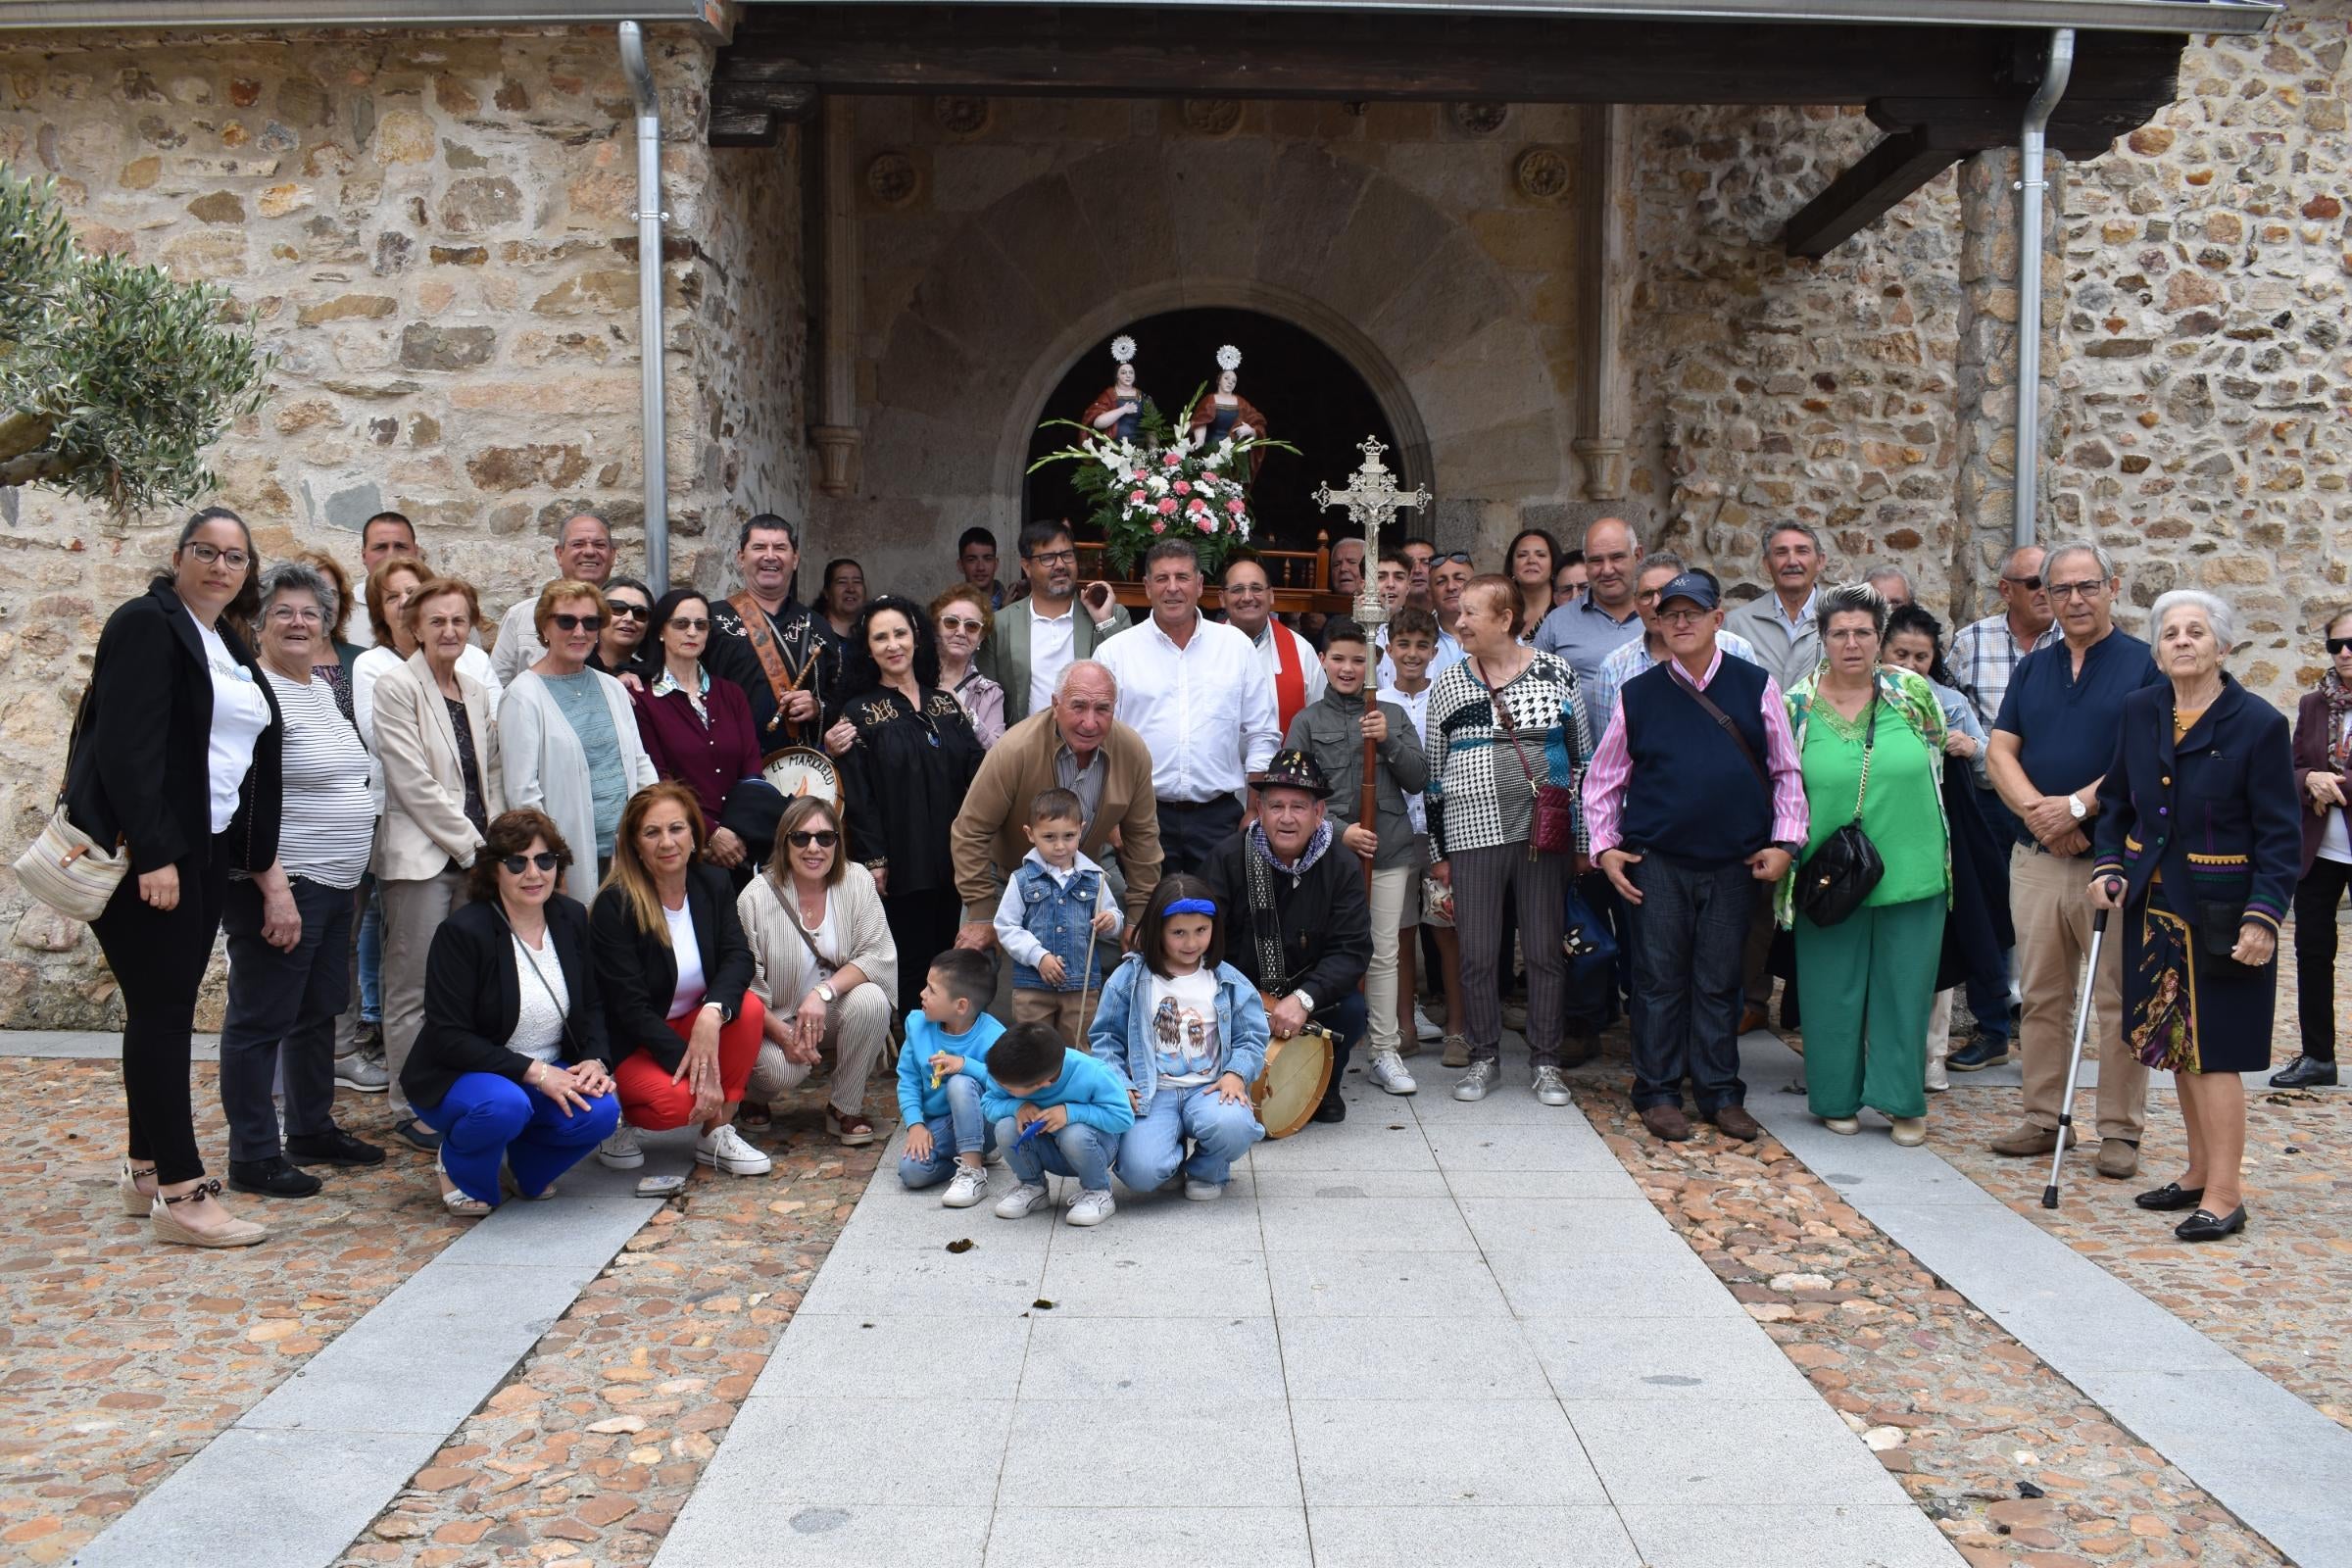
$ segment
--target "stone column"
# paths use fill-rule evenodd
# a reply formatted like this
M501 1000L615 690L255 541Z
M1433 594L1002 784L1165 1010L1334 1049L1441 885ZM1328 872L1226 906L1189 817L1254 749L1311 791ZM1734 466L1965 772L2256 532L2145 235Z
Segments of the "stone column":
M855 166L854 100L834 93L822 102L819 155L822 222L818 285L819 350L816 419L808 432L816 463L816 489L828 498L852 495L858 487L860 433L857 426L858 300L859 291L858 183Z
M1952 590L1956 623L1988 613L1995 598L1991 585L2013 537L2016 466L2015 433L2019 301L2018 152L2014 148L1989 150L1968 159L1959 172L1963 231L1960 259L1961 295L1955 394L1959 450ZM2048 461L2055 410L2056 334L2063 311L2066 284L2060 263L2065 158L2054 152L2047 155L2040 317L2043 350L2036 450ZM2053 537L2049 486L2040 486L2036 537L2046 544Z
M1592 502L1617 501L1627 495L1626 455L1629 413L1622 341L1629 304L1634 193L1630 170L1631 113L1626 105L1584 105L1579 112L1580 143L1577 283L1580 349L1578 368L1578 431L1570 444L1583 469L1583 496Z

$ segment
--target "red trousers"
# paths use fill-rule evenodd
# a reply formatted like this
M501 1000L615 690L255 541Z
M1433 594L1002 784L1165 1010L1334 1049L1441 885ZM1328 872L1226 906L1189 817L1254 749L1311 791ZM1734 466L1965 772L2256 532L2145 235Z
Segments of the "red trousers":
M627 1125L652 1132L684 1126L692 1118L694 1092L689 1078L676 1078L647 1052L639 1050L622 1059L612 1073ZM741 1012L719 1032L718 1064L724 1102L732 1103L741 1100L758 1055L764 1026L764 1008L756 993L746 990ZM689 1038L699 1010L670 1021L670 1027L683 1039Z

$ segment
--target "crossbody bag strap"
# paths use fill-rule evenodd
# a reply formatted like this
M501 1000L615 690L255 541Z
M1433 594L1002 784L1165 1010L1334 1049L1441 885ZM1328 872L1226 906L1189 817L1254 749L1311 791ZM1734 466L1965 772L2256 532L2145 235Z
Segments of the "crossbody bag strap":
M759 662L780 714L783 698L797 684L787 669L777 639L764 612L747 591L730 597L727 602L738 612L747 639Z
M533 974L550 1000L558 1008L564 1036L578 1051L579 1045L569 1021L569 1010L566 1002L557 997L527 943L522 943L502 910L493 907L501 924L522 953ZM547 929L551 944L554 938L551 924Z
M1770 777L1735 722L1705 693L1690 682L1670 672L1669 679L1684 691L1715 720L1732 740L1769 795L1772 789Z
M1870 710L1866 728L1865 747L1860 772L1855 812L1852 821L1858 826L1861 822L1872 755L1875 748L1875 734L1878 710L1881 705L1880 695L1874 682L1872 690Z

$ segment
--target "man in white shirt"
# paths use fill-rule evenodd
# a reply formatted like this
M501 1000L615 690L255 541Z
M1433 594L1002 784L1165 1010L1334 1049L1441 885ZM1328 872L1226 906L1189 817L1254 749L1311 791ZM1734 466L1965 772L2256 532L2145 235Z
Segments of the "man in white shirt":
M1279 723L1284 733L1297 713L1323 696L1329 684L1313 648L1273 614L1274 599L1269 577L1261 562L1252 555L1241 554L1228 563L1222 576L1223 604L1227 623L1247 635L1258 652L1267 679L1273 683Z
M993 632L974 662L982 673L1003 687L1006 728L1052 706L1061 672L1075 662L1090 660L1099 641L1132 624L1128 611L1116 602L1107 584L1093 581L1077 592L1075 547L1067 526L1055 521L1039 521L1022 528L1017 547L1032 590L1025 600L1009 603L996 613Z
M1263 771L1281 742L1273 685L1249 638L1235 627L1207 620L1198 610L1202 584L1197 552L1183 540L1165 540L1152 547L1142 565L1153 609L1150 619L1102 642L1095 658L1115 676L1119 721L1141 734L1151 755L1165 875L1199 870L1212 848L1240 828L1243 794Z
M564 521L554 553L558 569L556 580L580 581L601 590L612 572L615 557L610 529L602 518L591 513L579 513ZM502 685L511 685L516 675L547 653L537 634L535 616L538 596L534 594L512 606L502 618L492 653L492 667Z

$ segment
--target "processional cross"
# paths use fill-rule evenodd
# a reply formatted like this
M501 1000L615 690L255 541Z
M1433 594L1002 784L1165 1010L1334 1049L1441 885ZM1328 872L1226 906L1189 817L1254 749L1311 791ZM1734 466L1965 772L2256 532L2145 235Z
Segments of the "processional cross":
M1380 531L1399 509L1424 510L1432 499L1426 486L1399 492L1395 473L1382 463L1380 455L1389 449L1374 436L1358 446L1365 458L1347 489L1334 491L1326 482L1313 495L1319 508L1346 507L1351 522L1362 528L1366 547L1364 576L1355 600L1354 618L1368 630L1385 623L1388 614L1375 587L1375 564L1380 560ZM1372 701L1372 682L1366 682L1367 705Z

